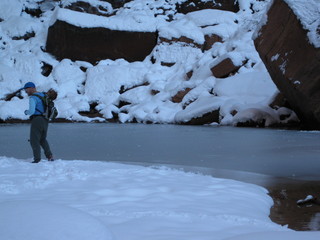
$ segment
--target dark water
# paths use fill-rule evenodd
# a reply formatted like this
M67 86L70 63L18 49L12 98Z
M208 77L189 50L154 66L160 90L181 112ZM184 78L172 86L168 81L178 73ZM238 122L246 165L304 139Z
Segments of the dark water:
M133 163L148 165L158 164L163 165L176 165L195 170L199 169L203 171L214 171L218 176L220 171L224 171L222 175L231 174L235 171L248 172L269 175L275 177L286 177L298 179L320 180L320 132L310 132L264 129L202 126L156 125L128 124L80 124L54 123L49 126L48 139L56 159L78 160L101 160L105 161ZM32 158L31 149L28 142L29 124L2 125L0 127L0 156L12 157L25 159Z

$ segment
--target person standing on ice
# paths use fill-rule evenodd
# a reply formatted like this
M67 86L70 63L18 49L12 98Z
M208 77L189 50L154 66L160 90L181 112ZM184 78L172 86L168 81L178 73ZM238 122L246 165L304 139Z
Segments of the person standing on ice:
M48 124L49 121L42 115L45 111L45 107L43 102L40 97L44 97L44 93L37 92L35 84L31 82L27 82L22 89L25 90L29 97L29 109L24 112L26 115L30 115L31 122L30 135L30 143L33 151L34 161L31 163L39 163L41 159L41 150L40 146L42 147L49 162L50 161L54 161L53 156L48 143L46 139L47 136Z

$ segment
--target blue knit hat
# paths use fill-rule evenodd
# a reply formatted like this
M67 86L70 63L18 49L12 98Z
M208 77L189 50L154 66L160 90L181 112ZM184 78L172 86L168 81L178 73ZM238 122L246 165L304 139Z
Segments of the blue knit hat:
M35 88L35 84L32 82L28 82L24 85L23 89L31 88Z

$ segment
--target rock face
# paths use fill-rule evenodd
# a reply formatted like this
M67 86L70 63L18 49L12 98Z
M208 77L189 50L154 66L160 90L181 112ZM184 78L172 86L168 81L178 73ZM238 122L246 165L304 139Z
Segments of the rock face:
M187 13L204 9L213 9L224 10L228 11L237 12L239 11L239 7L236 1L232 0L217 0L213 1L201 0L188 0L177 4L177 11L180 13L186 14Z
M149 55L156 44L158 35L154 32L133 32L112 30L105 28L81 28L59 20L58 20L49 28L46 46L46 51L52 54L59 60L66 58L70 59L74 61L79 60L87 61L93 63L93 64L102 59L111 59L113 60L123 58L130 62L137 61L142 61L145 57Z
M260 29L259 35L254 42L257 49L273 80L292 108L297 114L306 129L320 129L320 48L316 48L310 44L307 35L307 31L303 29L301 23L288 5L282 0L275 0L268 13L268 23Z

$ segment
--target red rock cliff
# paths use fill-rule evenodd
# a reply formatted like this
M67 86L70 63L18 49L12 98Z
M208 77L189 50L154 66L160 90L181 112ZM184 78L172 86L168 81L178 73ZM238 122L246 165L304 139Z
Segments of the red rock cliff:
M287 99L291 106L307 129L320 129L320 48L315 48L309 41L306 30L302 26L297 17L284 0L275 0L267 14L268 18L267 24L262 27L259 32L259 36L255 40L255 46L268 70L273 80L279 89Z

